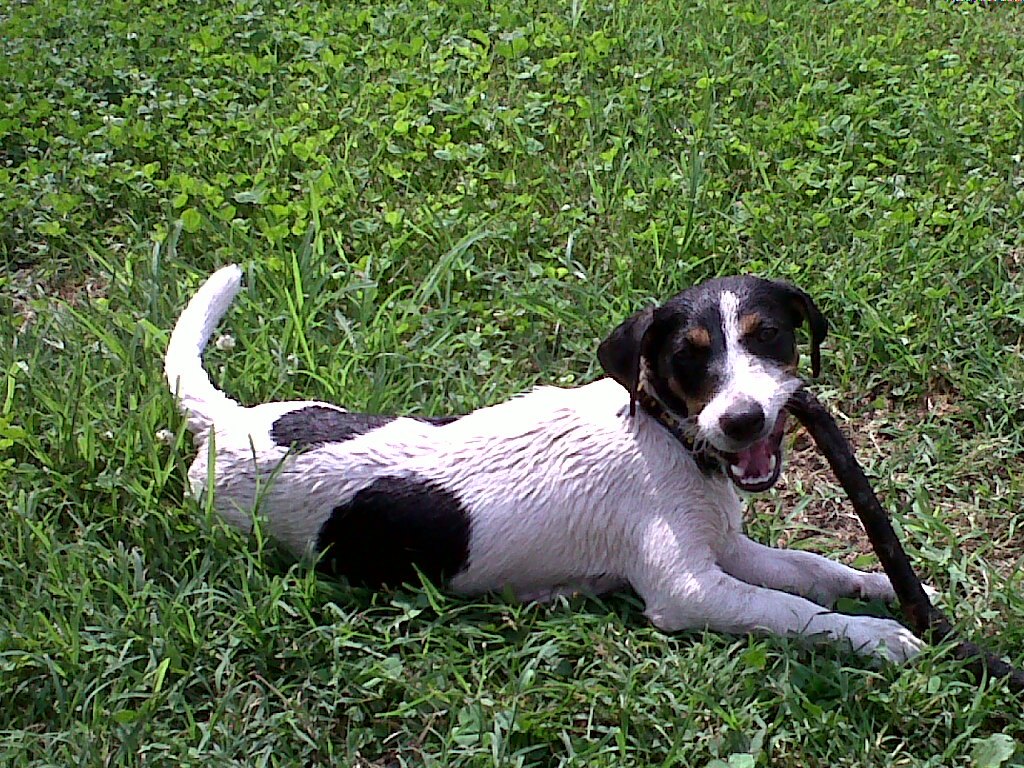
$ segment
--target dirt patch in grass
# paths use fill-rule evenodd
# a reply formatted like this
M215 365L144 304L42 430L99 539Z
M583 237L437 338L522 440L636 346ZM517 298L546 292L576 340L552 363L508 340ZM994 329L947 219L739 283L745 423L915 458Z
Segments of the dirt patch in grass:
M1024 271L1024 248L1012 248L1009 252L1005 264L1007 274L1011 281L1015 281Z
M15 318L15 324L20 330L24 330L36 320L38 312L43 310L56 300L72 306L82 306L98 298L106 297L110 282L105 276L89 275L80 275L64 278L58 275L43 275L37 269L23 268L12 272L6 284L0 289L10 303L11 315Z
M80 276L76 279L61 282L52 288L55 294L67 303L73 306L87 303L98 298L105 297L109 286L109 281L104 277L90 275L88 276Z

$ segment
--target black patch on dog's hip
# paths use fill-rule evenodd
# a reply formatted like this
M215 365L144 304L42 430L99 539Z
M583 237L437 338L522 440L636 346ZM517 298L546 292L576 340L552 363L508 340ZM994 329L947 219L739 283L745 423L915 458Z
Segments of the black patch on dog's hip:
M335 508L320 530L316 547L324 554L319 565L325 571L367 586L419 584L417 569L433 582L443 582L465 569L468 563L471 522L468 511L453 492L432 481L415 476L379 478L356 494L350 501Z
M306 448L327 443L343 442L367 433L384 426L395 420L395 416L348 412L327 406L306 406L282 415L273 423L270 434L275 444L282 447ZM410 417L423 422L439 426L455 421L458 417Z

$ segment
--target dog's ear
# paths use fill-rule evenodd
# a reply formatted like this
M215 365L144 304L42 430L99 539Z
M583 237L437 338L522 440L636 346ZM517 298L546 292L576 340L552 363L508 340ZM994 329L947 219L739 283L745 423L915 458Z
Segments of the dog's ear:
M605 372L626 389L630 396L630 416L634 415L639 382L641 355L644 339L651 326L654 315L654 307L649 307L634 314L614 329L598 348L598 358Z
M809 326L811 334L811 352L812 376L816 378L820 372L820 347L827 334L828 322L826 318L806 292L788 283L779 282L778 284L783 291L786 301Z

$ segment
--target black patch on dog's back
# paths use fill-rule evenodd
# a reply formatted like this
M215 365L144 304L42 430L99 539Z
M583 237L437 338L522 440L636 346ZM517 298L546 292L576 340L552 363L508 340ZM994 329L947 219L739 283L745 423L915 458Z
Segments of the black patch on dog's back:
M342 442L381 427L393 421L394 417L369 414L351 413L324 406L308 406L284 414L275 421L271 430L271 436L276 444L283 447L294 446L301 447L329 442Z
M283 447L305 448L326 443L344 442L384 426L395 420L395 416L346 412L329 406L312 405L297 409L280 416L271 427L270 435L276 445ZM458 417L410 417L423 422L439 426L455 421Z
M373 586L418 583L417 569L433 582L441 582L454 576L467 567L471 522L467 509L453 492L432 481L416 476L385 476L356 493L350 501L335 508L319 532L316 549L324 553L319 566L331 574L344 576L353 582Z

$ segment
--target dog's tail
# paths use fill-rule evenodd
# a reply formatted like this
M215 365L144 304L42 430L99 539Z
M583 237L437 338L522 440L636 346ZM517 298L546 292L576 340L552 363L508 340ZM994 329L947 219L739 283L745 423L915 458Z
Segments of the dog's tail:
M202 358L203 351L212 333L241 287L242 271L237 265L228 265L211 275L192 298L180 316L171 335L165 358L165 374L172 393L178 398L180 408L187 417L189 430L196 435L203 435L221 418L243 407L214 386L203 367Z

